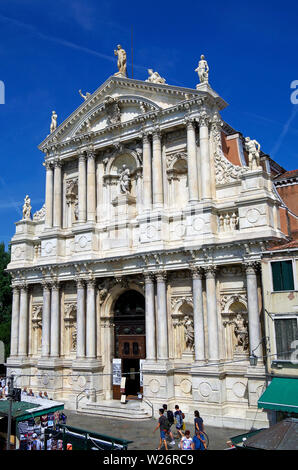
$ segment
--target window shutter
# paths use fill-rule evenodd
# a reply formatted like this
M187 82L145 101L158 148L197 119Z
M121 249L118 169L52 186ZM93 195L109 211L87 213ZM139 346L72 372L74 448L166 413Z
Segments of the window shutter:
M281 272L283 284L283 289L286 290L294 290L293 268L291 261L283 261L285 262L281 262Z
M282 290L282 284L281 267L281 263L279 262L273 262L271 263L272 271L273 285L273 289L274 291L278 291Z

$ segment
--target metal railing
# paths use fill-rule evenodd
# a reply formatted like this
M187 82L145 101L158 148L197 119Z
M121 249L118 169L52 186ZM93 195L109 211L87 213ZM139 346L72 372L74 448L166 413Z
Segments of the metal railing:
M90 389L85 389L79 393L76 397L76 411L78 411L78 404L80 399L83 398L84 393L87 398L89 398L90 394L89 392L94 391L95 391L96 394L96 389L94 388L88 388ZM79 400L80 395L81 397Z
M152 403L147 399L142 398L142 403L144 402L146 404L151 408L151 416L153 419L154 415L154 408Z

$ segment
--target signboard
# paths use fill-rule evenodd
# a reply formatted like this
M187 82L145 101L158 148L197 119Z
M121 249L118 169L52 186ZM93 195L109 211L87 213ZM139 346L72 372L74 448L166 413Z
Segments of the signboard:
M121 377L122 373L121 368L121 359L115 358L113 360L113 385L121 385Z
M144 359L140 359L140 387L143 387L143 367Z

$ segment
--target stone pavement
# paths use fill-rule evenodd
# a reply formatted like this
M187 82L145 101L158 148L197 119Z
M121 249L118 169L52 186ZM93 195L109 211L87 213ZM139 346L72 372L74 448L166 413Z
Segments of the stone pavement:
M63 410L67 417L67 423L68 425L108 435L115 437L135 441L127 447L130 450L153 450L157 448L159 443L159 430L152 434L157 424L157 420L153 419L133 421L129 420L104 418L100 416L85 414L79 414L74 411ZM209 450L222 450L227 447L226 442L231 437L245 432L244 430L225 428L220 428L209 426L205 426L205 430L209 437ZM176 439L176 445L172 447L169 446L169 449L178 449L178 439ZM193 432L193 423L190 423L186 428Z

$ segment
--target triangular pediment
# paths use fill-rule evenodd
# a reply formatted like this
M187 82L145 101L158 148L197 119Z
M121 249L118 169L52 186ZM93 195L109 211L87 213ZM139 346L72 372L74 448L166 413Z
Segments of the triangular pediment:
M101 85L98 89L84 100L81 105L42 142L39 147L42 150L58 143L65 142L78 136L92 132L97 132L109 127L125 123L148 113L153 112L157 112L171 108L187 99L199 97L203 92L193 89L178 87L165 84L158 84L114 76L111 76L108 80ZM208 92L212 91L221 102L225 104L211 88Z

